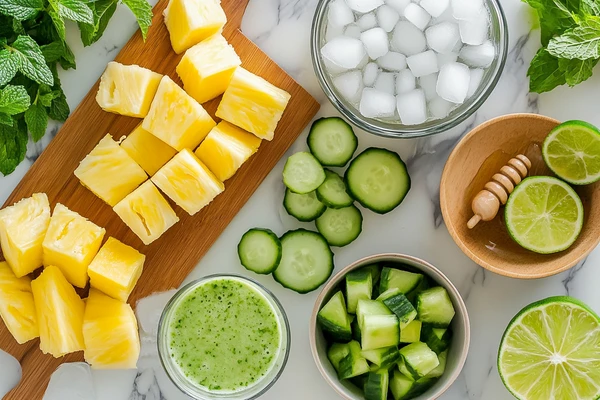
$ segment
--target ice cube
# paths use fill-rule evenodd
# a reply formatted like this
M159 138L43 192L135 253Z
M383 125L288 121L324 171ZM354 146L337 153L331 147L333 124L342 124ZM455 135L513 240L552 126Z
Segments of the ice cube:
M363 83L364 85L369 87L373 86L375 82L380 71L378 66L376 63L372 62L366 65L363 71Z
M400 14L392 7L387 5L383 5L377 9L376 14L377 19L379 26L387 32L391 32L394 28L398 22L400 18Z
M428 28L425 32L427 43L429 48L441 54L451 53L456 45L460 40L459 28L456 23L448 22L442 22Z
M438 73L426 75L419 78L419 86L423 91L425 95L426 100L429 101L437 96L436 88L438 77Z
M0 382L0 398L4 398L5 394L12 390L16 386L18 385L22 377L22 369L19 361L5 351L0 349L0 363L1 367Z
M461 20L471 20L479 17L482 12L485 12L484 0L451 0L451 6L454 18Z
M436 119L440 119L444 118L449 115L450 111L454 106L454 104L445 100L438 96L428 102L428 106L429 110L431 116Z
M480 67L484 68L489 66L493 61L495 57L495 48L491 41L488 40L482 44L474 46L470 45L466 45L461 49L458 57L468 65L472 67Z
M363 81L362 74L359 70L355 70L344 73L338 76L333 79L333 84L334 86L343 98L352 103L356 103L360 98L361 92L363 88Z
M425 122L427 119L427 112L426 101L424 93L421 89L416 89L409 92L401 94L397 96L397 110L403 124L408 125L416 125Z
M388 93L371 88L365 88L362 93L359 110L362 115L368 118L388 118L393 117L395 113L396 103L395 97Z
M421 0L419 4L426 11L433 17L436 18L440 16L448 9L451 0Z
M357 25L352 24L350 25L349 25L345 28L344 35L352 38L359 39L362 31L361 30Z
M366 13L371 11L384 4L384 0L346 0L346 2L351 9L357 12L362 13Z
M475 45L480 45L485 42L489 35L489 15L486 13L482 13L482 16L474 19L468 20L459 20L459 25L460 35L461 39L464 44ZM484 15L488 15L488 18L485 18Z
M456 18L454 18L452 10L452 7L447 7L447 8L439 17L435 18L432 22L432 24L436 24L442 22L455 22L456 24Z
M59 366L54 372L51 377L42 400L88 399L91 400L96 400L96 394L91 369L88 364L81 362L76 362L72 363L65 363Z
M424 33L408 21L400 21L394 30L392 40L392 47L397 51L407 56L411 56L423 52L426 48L426 39Z
M429 23L431 19L431 15L421 7L415 3L411 3L406 7L404 15L406 19L414 25L420 30L424 30Z
M437 58L434 51L430 50L426 51L406 58L408 66L415 77L419 77L431 74L438 72L439 68L437 62Z
M377 64L382 68L389 71L399 71L405 69L407 65L406 62L406 58L403 54L395 52L390 51L385 55L377 59Z
M396 93L399 94L406 93L416 88L416 78L409 69L405 69L398 72L396 76Z
M330 25L328 25L326 31L325 38L327 42L331 41L334 37L342 36L344 32L344 27L340 26Z
M377 19L374 13L367 13L369 14L365 14L359 18L356 22L357 26L362 30L360 31L365 31L373 28L377 26Z
M386 0L385 3L393 8L398 12L400 16L404 16L404 13L406 8L411 2L411 0Z
M363 43L369 57L374 60L379 58L387 54L389 50L389 39L387 33L381 28L378 27L362 32L360 39Z
M467 98L470 98L476 92L480 85L483 78L484 72L484 70L479 68L475 68L470 70L470 75L469 88L467 94Z
M438 61L438 67L440 68L445 64L449 62L456 62L458 58L458 53L453 52L449 52L451 53L443 54L438 53L436 54Z
M328 22L333 26L339 26L343 27L354 22L354 13L348 6L344 0L335 0L330 3L328 11Z
M378 75L374 85L374 88L380 91L388 93L394 96L395 92L395 75L390 72L383 72Z
M343 36L338 36L326 43L321 49L321 53L324 58L325 59L338 66L347 69L352 69L357 67L362 62L366 55L366 52L363 44L361 40Z
M466 99L469 87L470 77L470 72L468 67L461 63L456 62L444 65L440 71L437 83L437 94L442 98L453 103L462 104Z

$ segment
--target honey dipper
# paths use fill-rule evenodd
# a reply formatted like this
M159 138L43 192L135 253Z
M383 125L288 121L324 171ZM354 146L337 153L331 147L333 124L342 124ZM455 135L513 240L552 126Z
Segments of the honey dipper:
M519 184L522 179L526 177L531 166L531 162L526 156L519 154L508 161L507 165L503 166L498 173L494 174L491 179L475 197L472 202L472 208L474 215L467 223L468 228L472 229L481 221L490 221L495 218L499 210L501 204L503 205L507 202L508 196L513 192L515 185Z

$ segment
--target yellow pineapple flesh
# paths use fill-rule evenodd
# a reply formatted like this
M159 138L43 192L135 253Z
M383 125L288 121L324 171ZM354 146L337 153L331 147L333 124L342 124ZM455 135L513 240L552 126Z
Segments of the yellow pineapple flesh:
M125 302L135 286L142 272L145 256L133 248L112 237L109 237L89 266L88 271L91 286L116 299Z
M157 239L172 226L179 221L179 219L172 208L151 181L147 181L115 206L113 209L130 229L141 239L144 244L148 245Z
M110 297L95 289L91 289L86 304L83 322L83 336L85 344L84 356L85 360L93 369L132 369L136 367L140 351L140 345L137 322L134 312L128 304Z
M43 266L54 266L59 268L69 282L77 287L84 288L89 280L87 270L89 265L98 252L105 234L105 229L98 226L77 213L58 203L55 208L50 221L49 227L43 242Z
M31 279L27 276L18 278L14 274L12 270L6 262L0 262L0 316L4 322L9 331L18 343L22 344L39 336L39 331L34 301L31 286Z
M234 49L221 34L217 34L189 48L178 65L176 70L182 81L185 91L201 104L222 94L227 88L235 70L242 63Z
M217 109L216 116L254 134L261 139L272 140L274 136L274 131L290 99L289 93L273 85L262 78L238 66L228 87L223 95L222 100Z
M42 243L50 221L50 206L46 193L35 193L31 197L23 199L11 206L0 211L0 244L5 258L16 277L22 277L42 266Z
M163 76L157 93L153 101L149 112L143 122L142 127L178 151L188 148L194 149L216 124L203 107L172 80L167 76Z
M96 96L96 100L100 107L106 111L128 116L142 118L146 116L161 79L162 75L137 65L124 65L117 62L109 62L105 71L101 77L99 88Z
M261 140L255 136L223 120L211 131L195 152L196 156L211 170L220 181L224 181L232 177L245 161L247 161L259 148Z
M69 353L85 349L82 330L85 304L57 267L53 266L47 266L39 277L31 282L31 286L36 310L36 314L39 326L40 342L40 348L44 354L50 354L57 358Z
M140 123L127 137L121 144L121 146L137 164L141 166L148 175L152 176L168 161L178 152L170 146L147 131L143 129Z
M152 181L168 196L178 205L191 215L195 214L208 204L219 194L224 191L224 186L202 162L189 150L185 149L179 153L152 177Z

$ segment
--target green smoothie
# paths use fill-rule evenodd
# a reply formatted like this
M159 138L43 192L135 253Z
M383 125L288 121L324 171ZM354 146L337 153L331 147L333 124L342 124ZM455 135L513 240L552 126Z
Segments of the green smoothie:
M226 277L206 281L187 294L177 305L169 322L168 335L169 354L171 358L191 383L212 392L234 392L254 385L269 372L274 365L282 344L281 326L273 308L264 295L251 285L233 277Z

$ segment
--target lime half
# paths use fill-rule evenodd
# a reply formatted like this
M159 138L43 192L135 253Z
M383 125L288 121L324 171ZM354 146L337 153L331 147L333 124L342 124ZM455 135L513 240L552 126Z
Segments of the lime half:
M498 370L504 384L515 397L521 400L594 400L600 398L600 318L584 304L570 297L552 297L532 304L521 310L510 323L501 341L498 359Z
M543 158L550 169L559 177L570 183L577 185L589 184L600 180L600 131L594 126L582 121L568 121L554 128L544 141L542 150Z
M507 228L510 235L516 242L526 249L539 253L546 254L558 252L566 249L574 243L582 229L584 212L581 200L575 191L566 183L556 178L544 176L536 176L524 179L515 189L508 199L505 210L505 219Z

